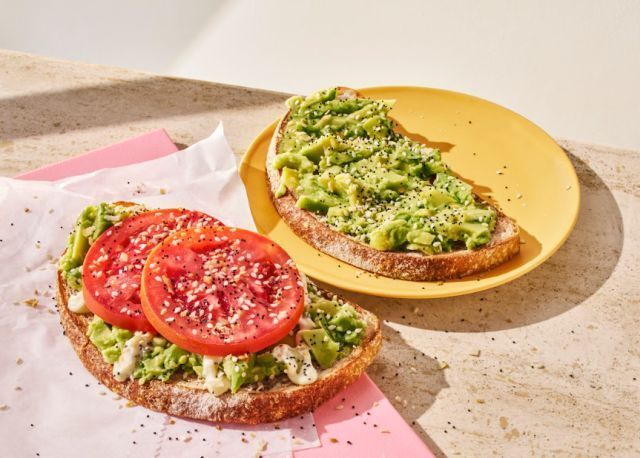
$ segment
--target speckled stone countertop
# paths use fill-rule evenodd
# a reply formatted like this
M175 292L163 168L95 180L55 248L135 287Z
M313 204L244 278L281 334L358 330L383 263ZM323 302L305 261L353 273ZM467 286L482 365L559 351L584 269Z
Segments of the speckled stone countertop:
M581 182L582 206L576 228L566 244L547 262L528 275L496 289L457 298L420 301L386 299L344 292L344 295L369 308L384 319L385 345L369 374L436 454L469 456L500 455L517 456L640 455L640 211L640 153L558 139L575 166ZM224 121L226 135L239 158L255 136L282 113L285 94L199 81L162 77L121 69L54 60L0 50L0 173L6 177L162 127L179 146L189 145L207 136L220 120Z

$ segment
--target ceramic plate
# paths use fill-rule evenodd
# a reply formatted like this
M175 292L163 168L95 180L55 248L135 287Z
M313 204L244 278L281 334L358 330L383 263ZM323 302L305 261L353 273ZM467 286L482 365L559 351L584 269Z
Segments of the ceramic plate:
M240 174L246 186L252 213L258 230L278 243L294 258L301 270L311 277L344 289L380 296L404 298L433 298L466 294L494 287L518 278L538 266L552 255L568 237L577 219L580 199L578 180L574 168L563 150L542 129L516 113L488 101L464 94L429 88L396 86L367 88L360 91L366 96L378 99L397 99L391 115L408 135L442 151L444 161L467 182L472 184L476 194L498 206L521 226L521 253L505 264L484 273L446 282L411 282L374 275L320 252L298 237L279 216L269 197L265 172L265 157L276 123L269 126L255 139L243 159Z

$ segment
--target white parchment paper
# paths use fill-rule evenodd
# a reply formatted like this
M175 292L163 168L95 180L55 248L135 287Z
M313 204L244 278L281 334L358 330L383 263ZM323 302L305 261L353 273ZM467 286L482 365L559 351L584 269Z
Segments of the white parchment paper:
M55 182L39 182L0 178L0 447L2 456L81 457L126 457L181 456L196 457L289 456L292 450L320 446L311 413L273 425L248 426L218 425L175 418L139 407L129 407L127 402L105 388L85 370L62 331L55 308L55 281L56 261L63 250L78 213L87 205L102 201L129 200L160 208L179 206L207 212L229 225L254 229L243 184L238 176L234 157L220 124L210 137L182 151L154 160L118 168L105 169Z

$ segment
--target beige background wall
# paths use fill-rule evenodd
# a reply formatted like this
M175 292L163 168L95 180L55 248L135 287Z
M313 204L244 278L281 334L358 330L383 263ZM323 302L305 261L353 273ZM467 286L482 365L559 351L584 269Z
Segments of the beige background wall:
M640 149L640 2L635 0L591 1L433 1L407 0L388 2L330 0L326 1L192 0L179 2L152 0L93 2L70 0L56 2L0 0L0 47L59 57L277 90L302 93L336 83L357 86L388 84L411 84L453 89L487 98L518 111L556 136L609 145Z

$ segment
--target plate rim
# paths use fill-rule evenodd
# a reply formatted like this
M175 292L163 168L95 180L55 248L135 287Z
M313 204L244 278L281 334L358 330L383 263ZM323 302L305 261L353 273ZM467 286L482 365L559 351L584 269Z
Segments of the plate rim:
M471 98L505 111L521 119L533 127L554 145L556 150L571 172L571 186L576 188L576 197L575 206L568 228L556 244L546 253L537 256L525 264L519 266L505 273L505 278L474 286L477 281L469 282L469 286L450 290L445 292L437 293L437 289L441 282L427 282L419 281L411 283L434 287L423 292L399 288L392 292L382 288L370 292L365 288L357 288L356 282L346 281L335 275L327 279L325 275L315 276L317 272L313 266L309 269L315 273L307 272L307 268L299 264L299 268L307 275L334 286L349 291L374 296L403 299L432 299L461 296L487 290L501 286L517 279L531 272L552 257L565 243L573 231L579 217L581 205L581 192L579 179L576 170L564 149L558 144L552 136L534 122L522 115L504 106L483 98L461 92L431 87L410 85L383 85L360 88L356 90L363 92L385 90L405 90L432 91L438 93ZM282 117L280 116L266 127L256 136L243 154L238 170L246 190L245 177L250 166L250 159L255 153L259 144L266 139L270 139ZM336 262L348 265L367 275L375 275L370 272L333 257L317 249L299 237L295 235L313 250L331 259ZM390 280L405 281L405 280L383 277ZM251 200L248 193L248 200Z

